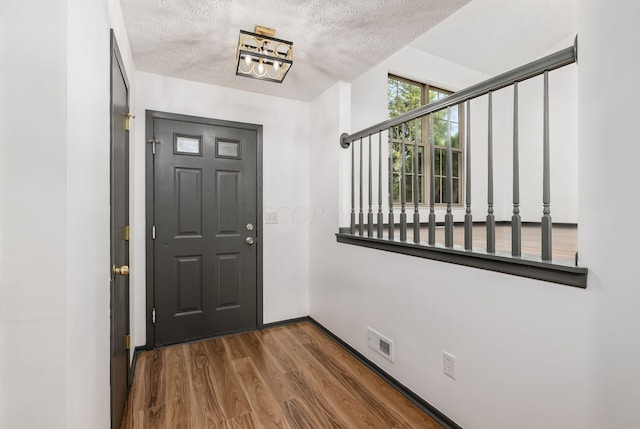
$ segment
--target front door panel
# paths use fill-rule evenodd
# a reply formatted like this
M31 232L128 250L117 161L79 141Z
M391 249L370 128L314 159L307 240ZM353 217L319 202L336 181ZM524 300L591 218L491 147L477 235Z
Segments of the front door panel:
M153 242L155 259L154 266L155 345L164 345L256 328L257 324L257 258L256 245L246 243L256 239L256 230L247 230L244 225L257 223L257 132L253 130L162 118L153 118L153 132L156 145L154 160L154 221L156 236Z

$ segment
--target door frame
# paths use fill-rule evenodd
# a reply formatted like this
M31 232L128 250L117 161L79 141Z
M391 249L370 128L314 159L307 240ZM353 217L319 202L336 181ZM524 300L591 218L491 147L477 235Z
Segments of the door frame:
M255 131L256 135L256 241L256 313L257 329L263 329L263 209L263 125L237 122L151 110L146 110L145 119L145 183L146 261L146 350L152 350L155 345L155 328L152 318L152 310L154 306L155 263L154 246L154 241L152 237L152 228L155 222L154 217L154 155L152 151L154 138L154 120L159 119L172 120Z
M112 207L114 203L113 178L113 158L114 136L113 132L114 122L113 110L114 102L114 90L113 85L115 77L113 71L114 61L118 65L127 91L126 102L127 112L130 108L130 84L113 29L110 29L110 89L109 93L110 139L109 153L110 161L109 167L110 209L110 262L109 267L110 274L112 265L120 263L113 260L114 254L114 238L118 235L118 231L113 231L113 211ZM113 299L116 279L112 276L110 283L110 343L109 348L110 360L110 419L112 418L113 412L113 331L114 306ZM130 132L125 130L126 139L125 144L126 181L127 193L125 200L127 215L127 223L130 224L130 153ZM131 286L129 278L127 278L128 287L125 295L127 311L124 315L127 335L130 335L131 322L130 318L131 304L130 296ZM131 348L127 352L127 392L131 386L132 382ZM125 264L130 265L128 259Z

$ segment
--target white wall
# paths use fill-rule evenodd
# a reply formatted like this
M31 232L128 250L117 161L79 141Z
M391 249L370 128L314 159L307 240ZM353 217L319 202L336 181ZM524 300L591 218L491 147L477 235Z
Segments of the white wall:
M2 128L1 182L2 192L2 270L0 277L0 427L65 427L67 423L67 283L69 274L67 269L66 162L67 152L66 79L67 67L66 24L66 1L44 1L24 2L17 0L2 2L4 28L2 65L4 114ZM38 412L32 412L34 404L38 404Z
M587 328L592 320L592 291L573 288L481 270L340 244L335 241L334 234L338 227L337 218L327 217L310 225L312 247L310 253L310 315L463 427L484 428L539 428L543 417L546 427L577 427L594 428L591 397L592 385L591 360L593 332ZM338 213L340 197L349 186L350 175L344 165L350 165L350 155L337 144L340 132L350 131L348 121L336 121L343 116L352 117L354 126L358 125L358 114L349 110L358 103L344 103L340 98L348 89L341 86L332 88L312 102L311 159L325 171L341 171L340 182L319 173L320 168L311 170L311 205L329 213ZM396 349L395 362L391 363L367 347L367 327L372 327L394 341ZM445 350L457 356L457 380L453 381L442 373L442 354ZM355 81L352 90L352 101L368 86Z
M530 428L633 428L640 427L637 405L640 400L640 373L636 365L640 358L640 314L637 310L640 294L635 267L640 230L634 227L640 219L636 185L639 179L636 164L640 151L633 141L633 125L640 112L632 94L640 93L638 41L624 33L640 18L640 5L629 3L613 8L603 0L588 0L580 4L579 23L580 42L579 65L550 83L578 95L578 123L580 152L578 160L579 248L582 263L590 269L588 288L584 290L339 244L330 234L338 226L333 219L311 224L310 314L358 350L464 427L482 428L507 427ZM339 193L348 186L349 175L343 172L339 183L311 177L311 202L327 211L338 210ZM390 363L366 347L368 325L396 341L396 362ZM350 161L338 145L311 145L311 157L333 171ZM323 95L311 103L319 123L335 121L335 112L350 109L334 95ZM456 382L442 375L442 350L457 355ZM335 142L345 126L328 127L321 139ZM373 88L356 81L353 86L353 99L357 101L359 92ZM355 129L365 125L357 112L351 112ZM384 79L384 70L375 68L371 73ZM606 91L593 91L606 82ZM539 109L539 105L527 105L526 109ZM508 110L508 105L497 105L499 109ZM559 194L554 199L571 198Z
M636 2L616 2L615 7L603 0L584 0L579 3L579 85L580 189L580 223L579 236L581 260L589 269L589 290L593 295L594 309L592 321L582 328L594 332L595 340L589 353L597 383L593 395L598 409L594 427L627 428L640 428L640 417L637 406L640 401L640 333L640 313L638 309L640 290L637 272L640 212L638 194L640 149L634 131L640 112L636 98L640 91L640 83L637 72L640 66L640 45L638 37L632 37L630 31L640 19L640 5ZM600 92L593 88L604 88Z
M142 72L136 74L136 110L137 124L133 146L132 253L132 263L136 270L132 272L134 312L133 328L135 345L146 343L144 262L145 240L144 196L145 192L145 135L144 124L145 110L154 110L263 125L263 212L278 212L278 224L264 224L264 280L263 291L264 299L263 318L266 323L308 315L308 285L309 219L324 215L309 209L309 103L285 99L176 79Z
M109 83L109 53L108 15L94 4L80 0L67 0L67 130L67 203L66 212L67 234L66 269L69 274L67 286L67 339L68 427L82 427L97 421L110 420L109 387L101 384L109 380L109 275L109 184L109 121ZM93 395L87 395L87 386L93 386Z
M345 222L344 218L338 215L338 200L343 208L350 203L351 194L339 186L339 178L350 174L351 159L346 150L334 151L330 150L339 146L339 136L346 129L350 129L351 119L349 107L351 103L351 85L343 81L332 86L311 102L310 111L311 116L310 128L311 142L310 157L313 161L310 166L309 174L311 178L310 189L310 204L313 209L324 213L324 216L312 219L309 230L311 246L309 255L310 261L309 271L310 287L309 297L310 315L317 301L325 296L322 291L313 288L324 276L323 272L328 269L333 270L338 268L324 266L320 263L326 259L326 249L331 247L335 240L338 222ZM319 192L324 188L326 192Z
M576 223L578 218L578 160L579 156L578 123L578 99L577 94L578 68L575 64L549 72L550 146L551 178L551 214L554 222ZM543 206L542 200L543 166L543 77L539 76L519 83L519 91L520 210L523 221L540 222ZM494 172L495 212L497 220L510 220L512 215L513 115L513 88L506 88L493 94ZM472 200L481 204L474 212L474 217L485 219L486 203L487 97L481 97L472 107L472 151L474 155L473 170ZM474 108L480 103L480 109ZM570 43L561 47L569 47Z
M67 156L66 210L67 238L66 266L68 274L67 293L67 339L68 343L67 366L69 428L109 427L110 413L109 366L110 318L110 184L110 121L110 43L109 28L113 27L130 83L133 84L133 64L118 0L91 2L80 0L67 0Z
M411 47L405 47L352 82L352 105L353 131L358 131L388 118L387 101L387 75L393 74L454 91L462 89L491 77ZM551 178L552 182L551 209L554 222L577 223L577 70L576 66L569 66L550 73ZM520 83L519 98L521 216L523 221L541 222L542 208L542 77ZM512 197L513 89L507 88L493 95L494 169L494 186L495 214L497 220L510 220L513 208ZM472 101L471 123L472 127L472 180L471 195L474 220L484 222L487 212L487 96ZM464 207L454 207L454 220L464 221ZM436 210L438 222L444 220L444 207ZM383 184L385 191L388 176L386 166L383 166ZM420 209L422 220L428 217L428 206ZM388 152L385 146L383 155L385 162ZM387 201L388 197L384 195L382 200ZM377 184L373 192L377 195ZM365 195L368 188L365 181Z
M69 1L8 1L2 3L2 95L3 109L1 170L2 180L0 279L2 299L0 303L0 427L109 427L109 51L109 27L111 22L117 26L127 64L132 64L116 0L94 2Z

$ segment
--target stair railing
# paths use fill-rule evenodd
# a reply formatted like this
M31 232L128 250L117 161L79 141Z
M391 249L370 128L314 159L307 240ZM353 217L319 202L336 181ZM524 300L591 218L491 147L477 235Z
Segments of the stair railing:
M549 82L549 72L576 62L577 58L577 37L574 45L454 93L444 98L351 134L343 133L340 139L341 146L346 149L351 148L351 194L350 227L339 232L339 241L348 242L348 236L363 237L402 243L408 243L407 199L405 159L401 160L398 196L400 208L398 241L395 234L393 152L394 136L402 155L406 154L406 136L410 135L409 128L417 137L419 124L423 117L430 128L428 146L431 162L426 168L430 176L429 197L428 232L426 243L422 243L420 235L420 215L417 195L413 195L413 227L412 248L436 246L435 181L433 120L436 113L445 110L450 114L452 108L459 105L465 107L466 127L465 197L464 206L464 250L472 252L473 226L471 191L472 168L471 161L471 100L488 95L487 174L486 254L496 254L496 242L493 185L493 92L504 88L513 87L513 193L511 256L519 259L522 255L522 222L520 216L520 200L518 83L543 74L543 181L542 185L543 201L541 224L541 262L552 262L552 226L550 192ZM444 217L444 249L454 249L452 203L453 175L451 130L448 131L446 146L446 184L445 191L446 213ZM383 186L383 133L388 133L388 184ZM378 212L374 217L373 194L374 163L377 169ZM384 225L383 205L383 189L388 195L388 223ZM365 170L368 178L368 200L365 205L363 190ZM419 167L419 151L416 144L413 162L414 169ZM414 193L418 186L418 173L414 171L412 177ZM378 163L373 162L374 144L377 139ZM367 167L363 162L366 144L368 155ZM586 286L586 269L583 269L584 281ZM355 187L356 180L359 184L359 190Z

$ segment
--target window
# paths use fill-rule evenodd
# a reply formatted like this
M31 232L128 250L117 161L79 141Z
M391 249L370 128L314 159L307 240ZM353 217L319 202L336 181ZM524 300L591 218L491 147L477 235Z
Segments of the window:
M394 202L400 202L400 186L402 161L405 165L406 201L413 204L415 195L419 204L426 204L427 189L429 178L427 165L430 166L429 133L428 118L425 117L403 127L394 129L392 133L393 193ZM450 108L450 117L446 109L435 113L433 117L433 124L435 175L435 204L446 204L446 191L447 141L450 132L452 151L452 204L462 204L462 179L464 142L459 131L463 122L462 105ZM421 106L444 98L452 92L395 76L388 75L388 101L389 117L393 118ZM413 190L413 175L418 173L418 188ZM418 152L418 165L414 171L414 152L417 148ZM404 132L405 153L402 154L402 140ZM423 129L428 131L423 134Z

